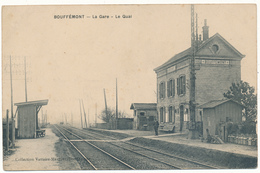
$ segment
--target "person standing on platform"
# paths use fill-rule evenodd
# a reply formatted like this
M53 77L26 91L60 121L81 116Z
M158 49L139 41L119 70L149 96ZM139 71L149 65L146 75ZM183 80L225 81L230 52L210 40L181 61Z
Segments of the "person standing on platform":
M159 122L156 120L155 119L153 126L154 124L155 135L158 136L158 134Z

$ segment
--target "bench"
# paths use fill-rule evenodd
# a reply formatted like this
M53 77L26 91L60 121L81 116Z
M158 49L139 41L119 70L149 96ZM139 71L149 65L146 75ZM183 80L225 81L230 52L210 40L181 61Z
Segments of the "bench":
M45 135L45 130L36 130L36 136L37 138L42 137L46 136Z

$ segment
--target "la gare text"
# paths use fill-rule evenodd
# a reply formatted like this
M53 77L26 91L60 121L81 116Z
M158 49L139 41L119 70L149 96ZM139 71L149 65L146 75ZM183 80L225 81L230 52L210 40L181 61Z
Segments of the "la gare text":
M122 19L128 18L126 19L132 18L132 15L124 15L126 14L120 15L73 15L69 14L71 15L54 15L54 19L82 19L86 18L99 19L107 19L112 18L119 19L124 18Z

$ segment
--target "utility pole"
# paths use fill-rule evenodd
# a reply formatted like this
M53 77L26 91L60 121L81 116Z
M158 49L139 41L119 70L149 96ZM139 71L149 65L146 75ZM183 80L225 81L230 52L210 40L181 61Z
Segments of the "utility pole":
M71 111L71 126L73 126L73 115Z
M105 89L103 89L104 91L104 97L105 105L106 119L109 120L107 109L107 105L106 96Z
M9 150L9 111L7 108L6 113L6 124L7 122L6 127L6 148L8 152Z
M85 122L85 128L87 128L87 124L86 115L84 107L83 100L81 100L83 109L84 116Z
M47 120L47 109L46 111L46 128L48 123Z
M190 135L189 135L192 140L193 138L194 140L196 131L195 116L196 105L195 98L195 82L196 78L195 67L195 58L196 50L198 45L197 36L198 29L197 28L197 20L196 23L196 37L195 39L194 16L194 5L191 5L191 39L192 55L190 63L190 104L190 122L189 127ZM196 17L197 19L197 14Z
M80 101L79 99L80 109L81 121L81 128L83 128L82 116L81 105Z
M64 115L66 124L67 126L67 114L65 112Z
M14 146L15 138L15 126L13 112L13 95L12 80L12 66L11 55L10 57L10 77L11 91L11 111L12 125L12 148L14 148L15 144Z
M25 99L27 103L27 87L26 74L26 57L24 57L24 64L25 78Z
M43 128L44 120L43 116L44 118L43 111L41 108L42 118L42 125L41 125Z
M95 105L95 125L97 128L97 102Z
M89 118L89 107L88 110L88 127L90 127Z
M116 118L115 129L117 129L118 113L118 95L117 82L117 77L116 79Z

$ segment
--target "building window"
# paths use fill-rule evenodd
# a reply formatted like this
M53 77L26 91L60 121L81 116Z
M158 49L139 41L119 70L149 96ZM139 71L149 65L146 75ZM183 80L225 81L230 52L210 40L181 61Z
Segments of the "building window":
M183 75L178 78L177 79L177 94L180 95L184 95L186 91L186 77L187 76Z
M214 51L215 55L219 49L219 46L215 44L212 46L213 53Z
M145 116L145 112L140 112L140 116Z
M172 122L172 106L170 106L168 110L170 112L168 114L169 118L169 122Z
M165 82L161 82L159 86L159 98L161 99L165 98Z
M160 109L160 122L164 122L164 108L162 106Z
M174 107L170 106L169 109L169 122L171 122L175 123L175 112Z
M184 121L189 121L189 111L186 107L184 114Z
M170 97L174 97L175 93L175 80L174 79L170 79L167 83L167 96Z

